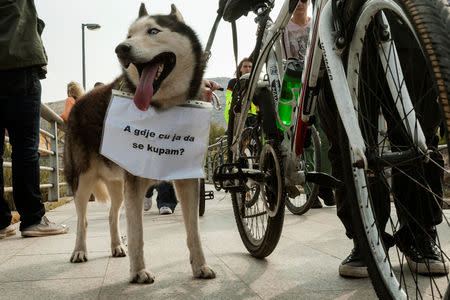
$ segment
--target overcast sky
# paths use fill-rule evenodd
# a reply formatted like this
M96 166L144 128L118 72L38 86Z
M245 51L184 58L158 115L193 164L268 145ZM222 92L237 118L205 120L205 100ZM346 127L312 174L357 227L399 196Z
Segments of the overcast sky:
M140 3L145 2L149 14L168 14L170 10L170 3L175 4L183 16L186 23L196 31L204 47L216 16L218 0L154 0L150 1L126 0L35 0L38 16L45 21L46 25L42 38L49 58L47 79L41 81L42 85L42 102L50 102L66 99L66 84L72 80L82 83L82 48L81 23L97 23L101 25L101 29L95 31L85 30L86 68L86 90L91 89L96 81L108 83L120 74L121 70L114 51L115 47L125 39L129 25L137 18ZM206 70L206 77L216 77L221 76L232 77L235 69L232 46L231 27L229 23L222 21L219 26L212 50L212 56ZM239 43L239 57L248 56L255 42L256 25L253 20L255 14L249 13L250 18L242 18L238 21ZM284 1L276 1L276 6L271 16L275 17Z

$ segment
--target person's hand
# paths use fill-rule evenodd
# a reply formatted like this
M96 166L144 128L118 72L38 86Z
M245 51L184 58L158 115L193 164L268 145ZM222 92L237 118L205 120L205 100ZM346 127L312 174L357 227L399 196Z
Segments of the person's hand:
M216 90L222 89L222 87L217 83L216 82L204 79L204 81L203 79L206 88L205 91L204 101L209 102L213 101L212 100L212 92Z
M222 88L217 82L208 80L205 79L204 82L205 83L205 87L209 88L212 91L219 90L217 89L222 89Z

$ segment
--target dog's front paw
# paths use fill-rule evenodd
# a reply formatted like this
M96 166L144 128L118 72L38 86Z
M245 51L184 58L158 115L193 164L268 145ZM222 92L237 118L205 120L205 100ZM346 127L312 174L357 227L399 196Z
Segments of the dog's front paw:
M117 246L113 248L112 249L112 256L115 257L125 257L126 255L126 251L123 245L118 245L120 246Z
M150 274L147 270L143 269L143 270L136 272L131 272L131 278L130 282L133 283L142 283L149 284L153 283L155 278L154 275Z
M194 276L194 277L202 279L212 279L216 277L215 272L210 268L206 265L202 265L201 267L196 270L193 270Z
M70 262L75 263L86 262L88 260L86 251L73 251L71 258L70 257Z

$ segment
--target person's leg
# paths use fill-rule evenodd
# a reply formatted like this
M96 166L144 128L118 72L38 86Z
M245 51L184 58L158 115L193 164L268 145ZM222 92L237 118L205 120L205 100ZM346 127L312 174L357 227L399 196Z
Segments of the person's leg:
M339 146L342 141L339 141L339 137L338 130L341 126L339 116L328 78L324 77L321 84L321 91L320 91L317 104L321 127L328 138L329 144L328 156L332 170L332 176L333 176L344 183L344 175L342 166L341 151ZM337 208L337 214L346 230L346 235L351 239L354 235L352 228L352 216L350 204L347 200L345 185L343 185L335 190L335 196Z
M7 91L9 98L5 99L7 107L7 128L12 148L12 160L13 192L14 202L21 219L20 230L40 222L45 213L44 205L41 203L39 157L38 149L39 145L39 134L41 99L41 86L37 73L29 69L21 69L2 73L0 80L9 91Z
M329 145L328 139L320 124L320 119L316 111L316 122L315 126L319 135L320 139L321 164L321 172L331 175L332 173L331 163L328 157L328 152L330 148L330 143ZM319 186L319 190L318 195L324 202L328 206L332 206L336 204L332 188L327 187L323 186Z
M151 208L152 204L152 200L153 192L155 187L156 186L152 185L147 190L144 200L144 211L149 211Z
M257 88L255 92L252 102L259 107L259 113L261 114L263 122L262 127L266 137L269 139L280 139L280 131L276 124L276 114L274 106L272 103L272 98L270 89L264 88Z
M332 92L328 78L324 77L320 85L321 88L318 99L318 110L321 126L329 141L329 147L328 156L332 170L332 175L340 181L345 182L344 172L342 164L342 157L340 145L343 141L339 140L340 135L339 132L343 129ZM339 274L346 277L361 278L368 277L367 267L361 256L360 250L355 240L353 240L353 248L348 256L342 262L339 266ZM335 197L337 209L337 215L341 221L345 228L347 236L352 240L355 235L353 228L352 215L352 209L348 200L346 186L343 185L335 190Z
M5 138L6 117L8 114L8 109L9 97L10 91L8 90L8 86L1 85L1 82L8 77L9 72L0 71L0 86L2 87L2 91L0 94L0 229L3 229L10 225L12 216L10 208L4 198L4 186L3 163L3 157L5 146L4 142Z
M155 190L155 185L151 185L153 186L150 186L147 190L145 197L147 198L151 198L153 196L154 188Z
M432 150L429 162L400 167L393 171L393 190L400 223L400 229L396 234L400 247L404 249L415 240L419 240L417 246L428 244L424 241L436 238L434 227L442 222L443 173L444 163L442 155L437 149L439 139L436 133L442 119L439 105L436 100L438 96L432 88L433 84L429 78L422 75L427 73L427 67L424 62L420 50L408 44L406 40L399 38L396 42L404 75L406 79L408 91L413 102L416 112L424 133L429 150ZM401 133L391 129L388 136L397 144L401 144ZM425 176L432 192L427 191L416 182L422 182ZM394 24L395 32L402 32L402 26ZM402 175L406 173L408 176Z
M158 209L161 209L162 207L166 207L170 208L172 212L174 211L176 206L178 202L175 193L174 188L172 183L167 181L163 181L158 185L157 190L158 191L157 202Z
M303 155L305 161L313 162L315 159L315 153L314 145L312 141L313 140L312 133L312 129L309 128L307 133L302 155ZM323 207L322 204L317 196L316 197L310 208L313 209L318 209ZM307 196L309 199L310 194L306 194L306 198ZM317 125L317 121L316 119L316 123Z
M3 165L4 142L5 130L2 123L3 117L3 109L2 102L0 99L0 157L0 230L4 229L10 225L12 216L9 205L7 203L4 198L4 188Z
M12 217L10 208L4 197L4 188L3 165L3 159L5 130L2 124L4 119L2 115L2 103L0 98L0 239L2 239L12 235L16 235L16 230L15 226L11 224L11 219Z

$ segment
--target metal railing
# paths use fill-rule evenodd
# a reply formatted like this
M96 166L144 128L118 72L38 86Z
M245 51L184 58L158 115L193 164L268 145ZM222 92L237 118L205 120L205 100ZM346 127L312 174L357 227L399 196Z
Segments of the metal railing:
M218 138L216 143L208 146L208 150L206 158L205 167L205 181L212 184L213 180L212 179L215 168L219 166L225 162L227 153L227 136L225 135Z
M59 182L60 180L59 172L63 170L59 163L61 151L64 141L60 132L61 131L65 131L65 125L63 119L48 106L42 102L41 107L41 118L49 123L44 130L42 124L46 122L41 122L40 134L50 140L50 149L39 148L39 152L44 154L48 159L49 166L43 166L41 162L40 170L42 179L42 171L46 171L49 172L49 183L40 183L40 189L48 189L48 201L54 202L60 200L60 187L68 184L65 182ZM4 193L13 192L13 187L11 186L4 186ZM13 163L6 161L3 164L3 168L11 168ZM5 136L5 142L9 143L9 138ZM42 163L42 155L40 160Z

